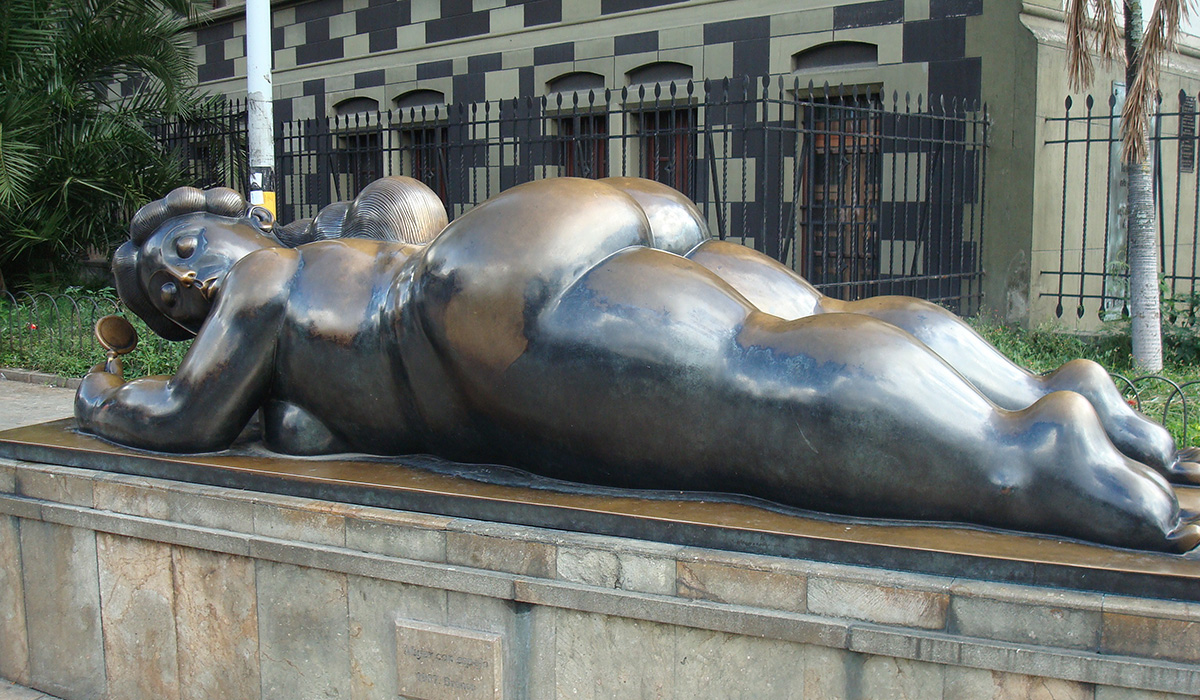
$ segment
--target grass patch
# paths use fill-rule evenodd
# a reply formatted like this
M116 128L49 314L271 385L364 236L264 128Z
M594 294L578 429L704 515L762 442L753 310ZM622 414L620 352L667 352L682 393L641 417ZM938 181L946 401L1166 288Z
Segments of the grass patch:
M94 337L93 328L98 319L109 314L121 314L130 321L138 332L139 344L134 352L124 357L124 372L127 379L153 375L173 375L191 342L169 342L157 336L138 317L122 308L112 289L90 292L74 289L60 294L23 294L19 297L0 297L0 366L25 369L70 377L81 377L95 364L104 360L106 352Z
M1015 362L1037 373L1047 373L1073 359L1082 358L1096 361L1111 373L1127 378L1133 386L1118 378L1114 381L1135 408L1166 426L1179 444L1200 442L1200 384L1192 384L1200 381L1200 342L1194 329L1170 325L1164 329L1164 369L1154 377L1147 377L1136 369L1132 360L1131 340L1127 324L1114 324L1100 333L1084 335L1064 332L1048 327L1029 330L1001 323L982 315L968 319L968 323L986 339ZM1180 393L1186 398L1186 432L1185 427L1184 406Z

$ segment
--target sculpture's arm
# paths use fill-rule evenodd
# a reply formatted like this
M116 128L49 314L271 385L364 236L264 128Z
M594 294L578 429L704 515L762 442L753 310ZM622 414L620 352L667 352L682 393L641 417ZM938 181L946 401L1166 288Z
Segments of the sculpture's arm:
M256 252L243 259L228 274L217 302L174 377L141 379L125 384L118 376L102 370L87 374L76 395L75 414L81 428L120 443L136 447L171 452L196 452L222 449L230 445L263 401L270 383L279 328L285 313L289 290L300 263L296 251L276 248Z

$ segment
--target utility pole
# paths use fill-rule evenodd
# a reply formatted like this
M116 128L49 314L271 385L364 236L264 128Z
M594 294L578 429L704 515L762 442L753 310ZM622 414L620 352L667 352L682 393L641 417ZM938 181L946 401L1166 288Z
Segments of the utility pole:
M276 212L275 189L273 97L272 78L272 18L269 0L246 0L247 74L248 143L250 172L249 199L251 203L266 207L274 217Z

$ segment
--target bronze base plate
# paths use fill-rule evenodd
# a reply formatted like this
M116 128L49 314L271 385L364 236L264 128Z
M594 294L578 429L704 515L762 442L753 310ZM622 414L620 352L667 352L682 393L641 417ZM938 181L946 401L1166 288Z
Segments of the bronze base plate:
M72 418L0 432L0 456L14 459L419 512L711 548L922 573L1130 595L1200 601L1200 551L1178 555L1120 549L1076 541L953 524L901 522L834 516L783 508L748 498L718 494L633 491L586 486L537 477L511 468L460 464L422 455L391 458L351 455L317 458L286 458L247 444L220 453L181 455L146 452L118 446L78 432ZM1200 512L1200 488L1176 487L1182 506Z

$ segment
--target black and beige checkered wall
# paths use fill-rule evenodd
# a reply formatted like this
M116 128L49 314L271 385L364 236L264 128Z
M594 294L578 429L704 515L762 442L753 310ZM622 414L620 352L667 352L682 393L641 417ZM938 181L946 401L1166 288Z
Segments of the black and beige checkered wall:
M975 100L980 97L981 57L967 53L967 21L983 12L983 0L881 0L832 6L806 1L765 2L761 0L311 0L273 5L274 80L276 87L275 117L282 121L335 114L339 104L375 104L386 110L420 89L452 103L548 94L556 80L572 73L589 73L610 88L626 87L646 65L670 64L695 79L794 74L805 81L872 85L887 92L911 92ZM199 82L210 91L234 96L244 94L245 57L244 20L237 8L228 8L221 17L194 31ZM804 65L798 55L841 42L878 47L872 63Z

